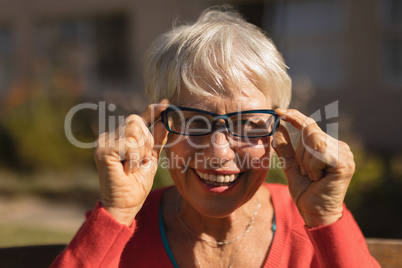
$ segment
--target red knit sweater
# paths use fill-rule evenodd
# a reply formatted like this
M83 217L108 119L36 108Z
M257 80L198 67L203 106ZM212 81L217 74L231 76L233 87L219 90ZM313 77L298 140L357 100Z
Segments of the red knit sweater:
M155 191L150 194L132 226L128 227L117 222L100 206L99 201L93 212L87 215L87 219L64 252L57 257L51 267L169 267L174 268L164 248L161 238L158 222L158 212L162 195L167 188L163 188ZM342 218L333 224L310 229L306 227L293 202L286 186L275 184L264 184L271 192L276 218L277 227L272 245L265 267L381 267L369 253L364 237L350 212L345 207Z

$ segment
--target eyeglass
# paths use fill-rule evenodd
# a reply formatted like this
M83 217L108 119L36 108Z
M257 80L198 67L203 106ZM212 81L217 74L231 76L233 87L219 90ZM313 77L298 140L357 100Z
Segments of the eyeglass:
M252 138L272 136L280 124L280 119L274 110L251 110L235 112L221 115L199 109L171 106L162 112L161 117L162 121L169 132L181 135L194 136L200 136L207 135L213 132L219 120L223 120L225 124L224 125L228 132L234 136Z

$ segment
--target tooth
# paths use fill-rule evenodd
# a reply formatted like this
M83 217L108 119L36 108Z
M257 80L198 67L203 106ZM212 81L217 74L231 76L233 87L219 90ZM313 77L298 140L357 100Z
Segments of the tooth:
M216 175L210 174L209 177L209 181L216 182L216 178L217 180Z
M221 175L216 175L208 173L204 173L196 170L196 172L199 176L201 178L206 181L207 181L211 182L211 186L212 185L218 186L221 183L230 183L236 180L239 174Z
M230 176L229 182L233 182L235 178L235 176L236 175L232 174Z
M197 174L203 179L205 179L206 175L207 175L209 174L197 171Z

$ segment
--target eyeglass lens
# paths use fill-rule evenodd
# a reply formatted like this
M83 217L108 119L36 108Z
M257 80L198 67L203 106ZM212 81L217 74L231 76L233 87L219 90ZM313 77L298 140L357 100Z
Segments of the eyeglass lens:
M173 110L169 110L167 115L168 125L171 131L181 134L188 135L203 135L211 133L218 121L223 121L222 119L214 120L213 116L209 114L193 111ZM226 119L226 126L231 134L238 136L249 137L267 136L273 131L275 123L275 116L271 114L256 112L254 113L241 113L232 115Z

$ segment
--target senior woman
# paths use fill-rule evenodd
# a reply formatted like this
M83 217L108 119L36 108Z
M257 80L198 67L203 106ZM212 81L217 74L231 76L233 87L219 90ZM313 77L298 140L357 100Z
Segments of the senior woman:
M283 60L273 44L257 27L246 22L236 12L208 9L194 24L177 27L156 40L149 51L146 60L146 90L153 103L140 115L130 115L116 131L103 134L99 137L95 157L100 181L101 199L67 248L53 263L54 267L378 267L376 261L370 256L363 236L349 211L342 204L354 170L353 155L347 145L328 136L312 120L296 110L287 110L291 94L291 81L287 74ZM165 149L170 173L176 185L150 192L162 149ZM289 186L264 183L269 167L269 160L275 150L281 159ZM280 125L280 120L288 122L301 132L301 139L296 150L292 146L287 129Z

